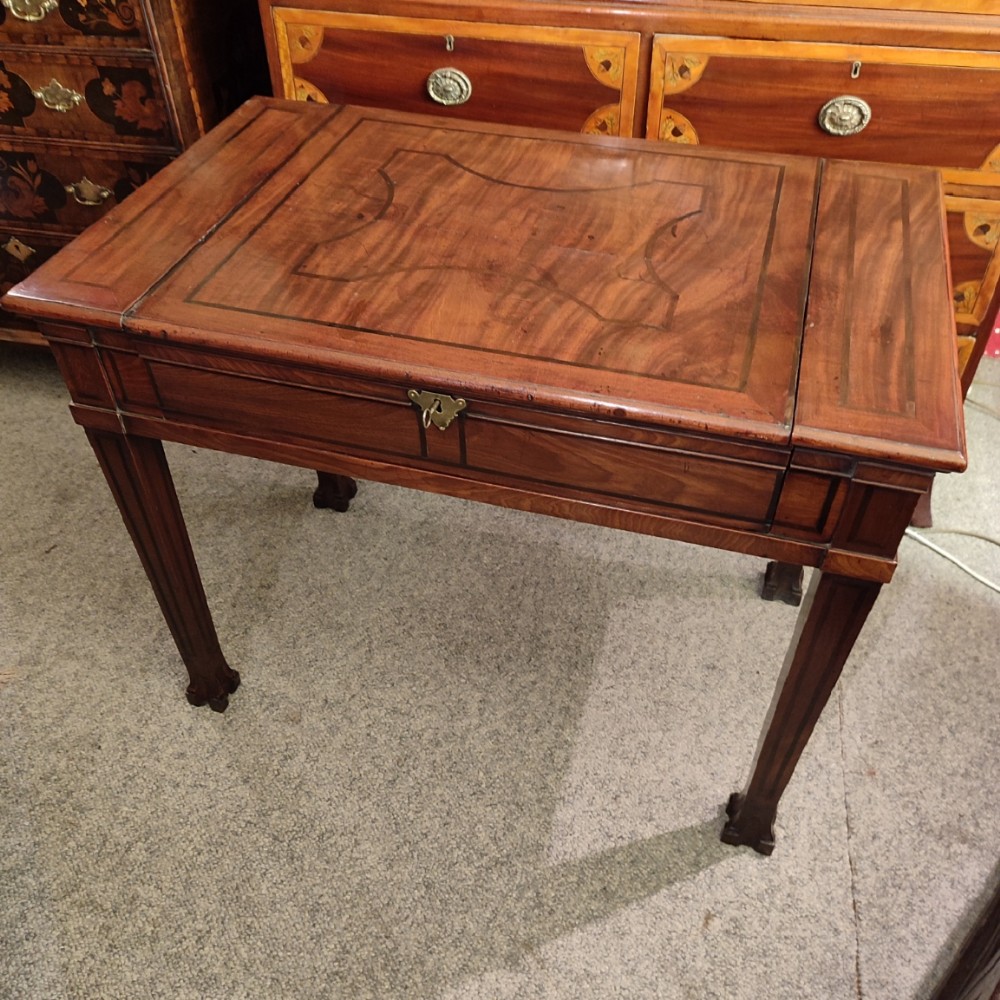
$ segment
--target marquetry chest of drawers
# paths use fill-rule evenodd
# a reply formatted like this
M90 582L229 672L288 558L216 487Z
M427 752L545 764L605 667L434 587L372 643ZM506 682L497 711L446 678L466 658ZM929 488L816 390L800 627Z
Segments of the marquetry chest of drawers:
M264 58L259 49L254 53L248 27L261 31L252 0L23 0L2 0L0 7L0 292L15 284L194 141L243 98L249 76L237 62ZM29 325L6 313L0 316L0 339L41 340Z
M550 127L735 149L935 166L943 170L956 318L966 382L970 379L995 313L1000 253L1000 0L793 0L782 5L761 0L654 0L643 2L512 0L506 3L471 0L260 0L274 93L310 101L349 102L494 122Z

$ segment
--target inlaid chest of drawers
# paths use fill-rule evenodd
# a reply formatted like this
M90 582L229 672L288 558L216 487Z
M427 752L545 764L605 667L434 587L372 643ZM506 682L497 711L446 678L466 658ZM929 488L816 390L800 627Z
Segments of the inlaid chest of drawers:
M724 840L770 852L777 803L883 583L890 581L902 532L936 473L963 469L965 458L939 176L930 169L680 147L385 111L253 100L8 294L6 304L39 320L64 377L189 672L188 700L223 710L240 680L221 652L161 443L173 441L322 469L348 497L358 477L816 567L746 790L731 800ZM437 575L442 597L462 582Z
M752 0L581 2L437 0L260 0L274 92L289 98L365 104L488 121L634 136L682 144L934 166L944 171L954 300L964 385L970 381L990 331L998 302L1000 215L1000 2L994 0L797 0L782 4Z
M2 0L0 7L0 291L8 289L122 199L206 131L252 89L255 58L264 69L262 46L255 51L250 24L260 36L254 0L24 0ZM0 339L43 341L31 326L6 313L0 315Z

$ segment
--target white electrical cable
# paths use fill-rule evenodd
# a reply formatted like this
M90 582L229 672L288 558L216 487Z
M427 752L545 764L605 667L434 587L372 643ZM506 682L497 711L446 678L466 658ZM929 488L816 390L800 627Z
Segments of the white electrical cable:
M939 555L951 562L979 582L996 592L1000 593L1000 586L978 573L970 567L920 533L908 527L905 532L907 536L924 545ZM1000 419L1000 411L993 408L967 395L965 403L970 406L996 419ZM981 539L995 545L1000 544L996 539L979 533L954 529L936 529L942 533L961 535ZM981 383L992 388L1000 387L999 383L987 382Z
M995 419L1000 419L1000 411L977 401L977 400L967 397L965 401L965 405L977 410Z
M951 554L913 529L909 527L904 531L906 535L950 561L976 580L996 592L1000 593L1000 586L975 571Z
M984 534L976 532L959 529L939 528L935 526L926 530L933 534L950 534L973 538L988 542L995 546L1000 546L1000 539Z

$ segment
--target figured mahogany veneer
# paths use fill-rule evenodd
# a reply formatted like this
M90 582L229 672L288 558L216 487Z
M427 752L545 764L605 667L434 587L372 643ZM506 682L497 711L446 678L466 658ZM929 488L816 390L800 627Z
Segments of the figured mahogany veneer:
M882 584L891 578L901 534L936 472L963 469L965 460L939 177L931 170L747 153L739 154L437 119L404 113L255 99L10 293L4 304L40 322L70 387L73 414L88 432L190 674L189 700L223 710L240 680L220 651L160 442L165 439L321 469L316 505L347 509L356 476L764 556L816 568L747 788L731 800L724 840L770 852L776 804Z

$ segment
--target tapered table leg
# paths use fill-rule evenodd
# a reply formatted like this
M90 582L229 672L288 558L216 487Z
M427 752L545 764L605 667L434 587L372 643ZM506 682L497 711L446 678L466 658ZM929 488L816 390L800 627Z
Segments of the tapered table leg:
M722 840L729 844L750 846L762 854L770 854L775 846L773 825L779 800L837 680L881 588L882 584L823 573L815 573L799 614L795 632L775 692L746 788L731 797L727 809L729 819L722 832Z
M355 480L346 476L317 471L318 484L313 495L313 503L316 508L331 509L340 512L348 511L350 501L357 493L357 484Z
M90 430L86 432L95 451L190 677L186 694L191 705L209 704L214 711L225 711L229 695L239 687L239 674L228 666L221 651L162 445L158 440Z

